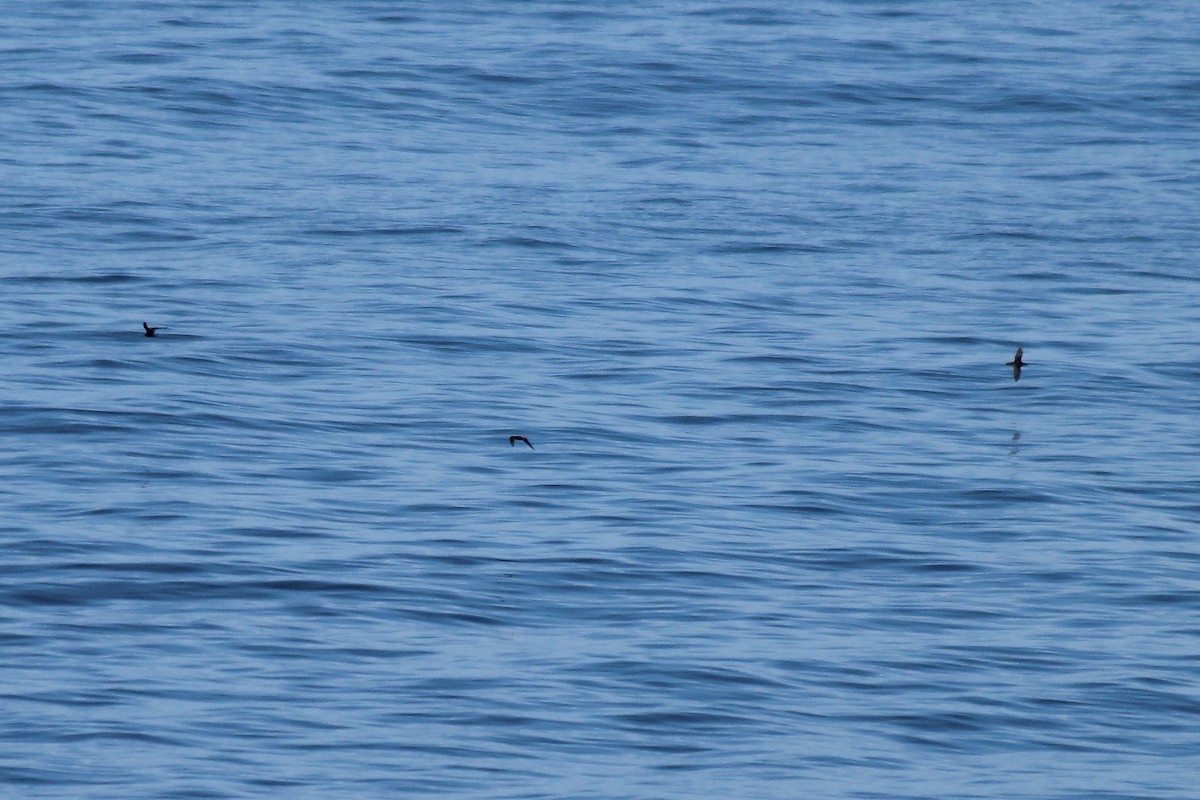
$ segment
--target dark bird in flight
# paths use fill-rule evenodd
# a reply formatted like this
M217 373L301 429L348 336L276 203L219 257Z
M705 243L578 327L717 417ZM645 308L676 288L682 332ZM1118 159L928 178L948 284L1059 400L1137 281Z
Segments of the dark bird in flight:
M151 327L145 322L143 322L143 326L145 333L144 335L147 337L153 337L160 328L158 327Z
M532 444L530 442L525 436L517 435L510 435L509 438L510 446L515 446L516 442L520 441L526 444L530 449L534 449Z
M1014 356L1014 360L1006 363L1007 366L1013 366L1013 375L1014 381L1019 381L1022 367L1027 366L1028 362L1022 361L1023 349L1019 346Z

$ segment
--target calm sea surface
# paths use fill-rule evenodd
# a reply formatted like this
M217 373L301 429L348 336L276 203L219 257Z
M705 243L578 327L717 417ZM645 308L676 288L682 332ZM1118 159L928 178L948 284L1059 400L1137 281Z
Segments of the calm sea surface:
M0 793L3 798L986 798L1000 800L1193 800L1200 768L1200 31L1193 2L828 0L808 3L683 0L176 3L120 1L11 4L0 32ZM1017 383L1006 365L1020 345L1028 364Z

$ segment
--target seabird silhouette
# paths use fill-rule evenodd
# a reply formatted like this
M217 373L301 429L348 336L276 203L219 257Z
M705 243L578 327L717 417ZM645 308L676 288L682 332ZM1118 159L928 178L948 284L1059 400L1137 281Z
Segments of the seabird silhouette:
M517 435L510 435L509 438L510 446L515 446L517 441L523 442L528 445L530 449L534 449L532 444L530 442L525 436Z
M160 328L158 327L151 327L145 322L143 322L143 326L145 333L144 335L147 337L153 337Z
M1019 381L1022 367L1027 366L1029 363L1022 360L1023 348L1018 347L1014 356L1014 360L1006 363L1007 366L1013 366L1013 375L1014 381Z

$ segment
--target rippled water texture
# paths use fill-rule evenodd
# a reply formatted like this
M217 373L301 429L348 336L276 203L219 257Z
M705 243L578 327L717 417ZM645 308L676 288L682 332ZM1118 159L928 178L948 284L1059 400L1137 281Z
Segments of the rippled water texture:
M0 353L5 369L0 398L0 687L0 796L19 798L928 798L1192 800L1200 755L1197 431L1199 40L1191 3L677 2L280 3L51 2L10 8L0 35ZM1017 383L1005 363L1021 345L1028 363Z

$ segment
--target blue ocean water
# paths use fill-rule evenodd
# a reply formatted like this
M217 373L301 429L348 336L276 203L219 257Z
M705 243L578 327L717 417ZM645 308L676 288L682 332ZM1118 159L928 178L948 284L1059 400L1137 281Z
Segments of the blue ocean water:
M0 352L5 378L0 395L0 796L18 798L454 797L459 798L1193 798L1200 761L1200 475L1200 277L1200 34L1190 2L967 3L899 0L596 2L60 2L9 8L0 36ZM1006 365L1020 345L1028 364L1017 383Z

